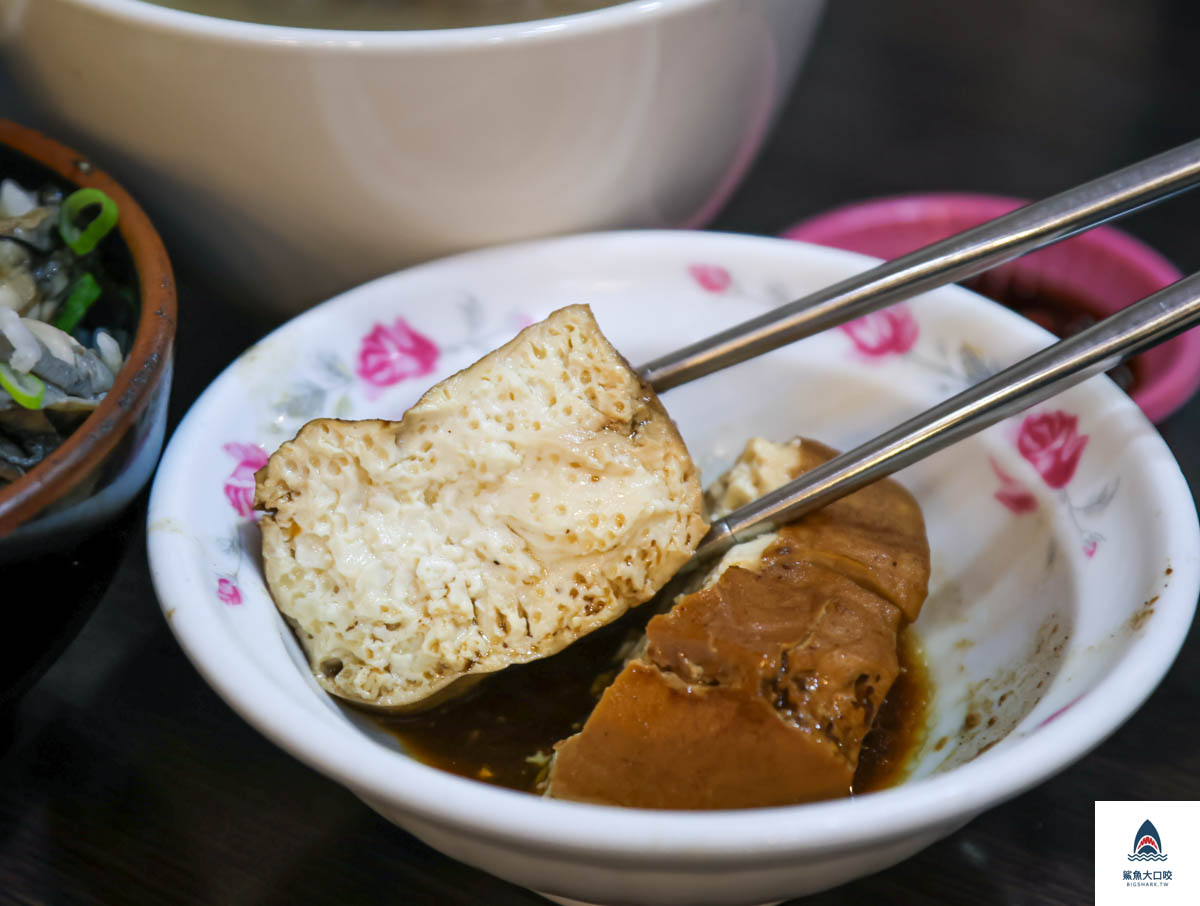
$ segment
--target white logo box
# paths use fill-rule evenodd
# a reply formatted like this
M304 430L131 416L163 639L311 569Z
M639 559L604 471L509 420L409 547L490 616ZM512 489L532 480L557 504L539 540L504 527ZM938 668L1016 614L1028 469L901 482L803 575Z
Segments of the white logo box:
M1200 904L1200 801L1095 801L1095 903L1099 906L1127 906L1131 904L1151 904L1167 906Z

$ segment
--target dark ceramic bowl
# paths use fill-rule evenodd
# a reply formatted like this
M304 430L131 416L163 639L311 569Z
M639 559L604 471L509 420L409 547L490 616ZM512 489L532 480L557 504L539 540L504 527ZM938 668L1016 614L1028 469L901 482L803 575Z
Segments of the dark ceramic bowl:
M0 665L0 712L22 694L70 643L105 592L141 519L130 506L150 477L160 453L164 435L176 320L175 282L163 244L143 211L121 187L82 155L32 130L0 119L0 178L10 177L27 186L58 185L66 191L87 187L99 188L119 205L118 236L106 239L100 249L107 270L134 288L140 311L129 357L102 402L52 454L16 481L0 489L0 570L41 590L39 607L25 609L24 637L35 642L15 647Z

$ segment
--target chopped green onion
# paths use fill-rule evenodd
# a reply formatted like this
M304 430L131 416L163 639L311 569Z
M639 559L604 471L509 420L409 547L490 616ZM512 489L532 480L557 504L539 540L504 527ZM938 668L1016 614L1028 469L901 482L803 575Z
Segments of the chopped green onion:
M85 272L74 282L69 291L65 302L53 322L53 326L69 334L75 329L91 307L102 295L101 288L91 272Z
M118 219L118 209L116 203L103 192L94 188L83 188L69 195L63 200L60 210L59 231L65 243L78 255L84 255L92 251L102 238L112 230ZM99 205L99 211L82 229L75 224L84 210Z
M44 398L45 384L34 375L17 372L8 365L0 361L0 386L10 394L17 404L27 409L41 409Z

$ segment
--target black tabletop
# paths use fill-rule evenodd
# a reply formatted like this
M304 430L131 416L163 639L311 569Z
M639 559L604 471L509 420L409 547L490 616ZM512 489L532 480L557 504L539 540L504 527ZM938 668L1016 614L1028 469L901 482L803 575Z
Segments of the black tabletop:
M94 613L60 659L9 713L0 735L0 902L157 904L544 903L537 896L441 856L373 813L346 791L276 748L227 708L186 661L160 615L146 568L142 500L122 525L130 543L105 547L116 574ZM831 4L808 62L765 150L714 228L768 234L839 203L898 192L958 189L1038 198L1194 137L1199 119L1195 62L1200 40L1200 7L1191 0L1009 0L1005 3L860 1ZM973 820L945 843L893 868L805 902L1083 903L1093 899L1093 801L1103 799L1200 799L1200 641L1194 628L1181 656L1147 704L1105 743L1053 780ZM252 321L181 274L178 369L171 407L172 426L221 367L271 325ZM1189 271L1200 266L1199 195L1174 200L1125 220L1124 226ZM1200 398L1160 427L1193 486L1200 475ZM37 593L36 585L6 566L0 601Z

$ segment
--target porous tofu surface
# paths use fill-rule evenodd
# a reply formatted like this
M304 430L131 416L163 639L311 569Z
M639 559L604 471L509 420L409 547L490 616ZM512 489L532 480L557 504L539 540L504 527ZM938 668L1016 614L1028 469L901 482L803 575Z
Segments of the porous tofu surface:
M698 474L674 425L654 394L603 336L587 306L570 306L527 328L503 347L430 389L398 422L317 419L280 447L257 476L256 506L265 511L261 524L265 575L276 604L295 629L318 681L331 693L362 704L401 709L426 700L457 680L549 655L648 599L686 562L706 530Z

